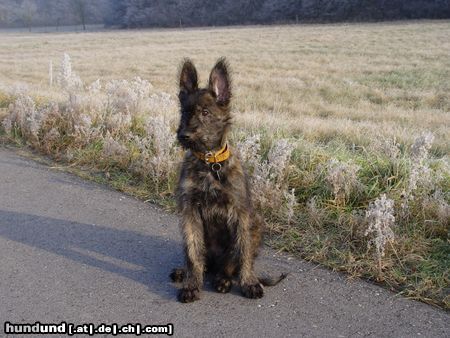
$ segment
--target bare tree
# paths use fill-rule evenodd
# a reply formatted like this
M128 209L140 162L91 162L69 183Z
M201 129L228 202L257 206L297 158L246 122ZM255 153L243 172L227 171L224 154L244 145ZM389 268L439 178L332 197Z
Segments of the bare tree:
M31 32L33 21L33 19L37 12L37 7L34 1L29 0L25 0L22 4L20 10L21 8L21 15L25 25L27 26L30 32Z
M0 26L4 25L6 26L8 22L7 20L8 16L8 12L6 8L0 6Z
M83 30L86 30L87 7L87 1L85 0L75 0L73 1L73 5L75 12L76 16L77 15L81 22L83 27Z

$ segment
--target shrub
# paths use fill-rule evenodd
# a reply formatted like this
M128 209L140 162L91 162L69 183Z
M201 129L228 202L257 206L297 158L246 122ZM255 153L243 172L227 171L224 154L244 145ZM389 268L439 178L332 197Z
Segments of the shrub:
M365 233L365 236L372 235L372 237L368 243L369 247L374 246L380 274L382 269L382 259L385 254L386 243L393 241L395 237L392 229L395 225L394 206L394 201L387 198L385 194L383 194L378 198L369 204L368 210L366 212L366 217L369 225Z

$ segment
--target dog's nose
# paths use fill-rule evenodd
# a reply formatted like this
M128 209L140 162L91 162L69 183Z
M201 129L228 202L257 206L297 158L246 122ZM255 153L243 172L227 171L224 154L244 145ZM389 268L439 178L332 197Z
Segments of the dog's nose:
M190 139L189 135L185 134L179 134L179 139L183 141L188 141Z

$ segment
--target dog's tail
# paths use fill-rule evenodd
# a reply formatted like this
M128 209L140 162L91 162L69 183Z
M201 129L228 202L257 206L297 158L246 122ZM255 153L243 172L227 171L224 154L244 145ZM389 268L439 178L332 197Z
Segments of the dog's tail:
M261 277L258 278L259 282L264 286L274 286L276 285L284 279L285 279L288 274L286 273L282 273L280 276L276 277L271 277L267 276Z

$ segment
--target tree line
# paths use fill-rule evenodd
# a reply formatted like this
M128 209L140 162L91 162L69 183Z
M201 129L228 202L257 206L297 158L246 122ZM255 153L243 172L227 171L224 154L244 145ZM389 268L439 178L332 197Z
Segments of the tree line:
M4 28L9 27L26 27L30 29L39 26L51 26L55 27L71 25L82 25L85 29L87 24L103 24L112 14L111 9L113 0L38 0L0 0L0 27Z
M102 24L124 28L157 27L173 27L260 24L313 22L368 21L400 20L407 19L439 19L450 18L450 0L224 0L218 1L198 0L34 0L1 0L0 5L0 27L24 27L43 26Z
M232 25L241 24L258 24L312 22L367 21L375 21L428 18L433 19L450 18L450 0L444 0L223 0L219 1L197 0L120 0L115 2L112 19L109 23L129 28L161 26L165 27L186 26Z

